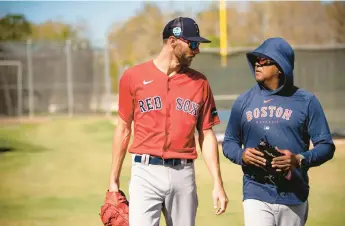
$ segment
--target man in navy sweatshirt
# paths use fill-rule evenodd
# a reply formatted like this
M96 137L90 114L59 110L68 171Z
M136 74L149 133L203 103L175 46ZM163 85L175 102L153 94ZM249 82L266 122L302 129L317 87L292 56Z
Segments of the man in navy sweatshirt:
M282 38L268 38L258 48L246 55L251 69L257 82L257 84L248 91L240 95L233 105L223 144L223 153L231 161L242 166L243 174L243 196L244 220L246 226L297 226L304 225L307 219L308 209L309 181L307 172L310 167L318 166L333 158L335 148L322 107L315 95L293 85L294 52L291 46ZM290 179L284 178L276 181L268 180L260 171L261 167L265 165L265 160L255 148L259 143L261 139L265 139L275 148L286 155L273 159L272 165L276 170L290 172ZM314 148L309 148L311 139Z

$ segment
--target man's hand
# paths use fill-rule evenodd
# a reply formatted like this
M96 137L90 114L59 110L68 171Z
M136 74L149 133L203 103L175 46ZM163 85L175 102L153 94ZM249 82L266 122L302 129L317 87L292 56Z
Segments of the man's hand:
M226 194L223 187L222 179L220 169L219 157L218 146L216 138L214 133L212 129L208 129L206 130L202 130L202 132L199 132L199 141L203 156L207 166L212 176L213 180L214 188L212 193L213 203L216 210L216 215L222 214L226 209L228 201Z
M252 165L263 168L266 164L266 160L261 157L265 155L264 154L257 150L253 148L246 148L242 155L242 159L244 163L244 164L248 165Z
M216 209L216 215L220 215L220 214L224 213L227 207L228 202L228 198L227 198L226 194L222 185L215 185L212 193L213 199L214 208ZM218 205L219 204L221 205Z
M276 150L284 154L284 156L273 158L272 162L272 166L273 168L277 168L277 171L289 171L293 169L293 168L297 168L299 165L299 156L294 154L288 150L281 150L276 147Z

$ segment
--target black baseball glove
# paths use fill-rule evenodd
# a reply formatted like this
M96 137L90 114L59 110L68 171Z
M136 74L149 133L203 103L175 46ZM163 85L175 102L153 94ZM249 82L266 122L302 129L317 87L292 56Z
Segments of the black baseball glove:
M259 143L255 149L259 151L264 154L263 158L266 159L266 164L263 168L266 174L265 177L271 181L276 181L282 178L287 176L288 172L281 171L277 171L277 169L273 168L272 167L271 163L273 159L274 158L279 157L285 155L274 148L274 147L270 145L270 144L267 140L261 139L260 143Z

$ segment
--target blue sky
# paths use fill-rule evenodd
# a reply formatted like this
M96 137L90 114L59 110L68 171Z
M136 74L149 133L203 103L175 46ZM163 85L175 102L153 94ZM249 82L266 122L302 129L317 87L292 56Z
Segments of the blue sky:
M103 38L112 23L124 21L130 17L134 16L137 11L141 8L144 2L143 0L139 0L135 1L74 1L70 2L62 1L32 1L0 2L0 17L5 15L8 13L23 13L29 21L36 23L41 23L48 20L55 20L75 24L82 21L87 24L89 31L87 34L92 41L94 45L103 45ZM165 1L154 1L164 12L173 11L189 11L192 17L198 12L208 7L213 2L207 1L187 1L167 0Z

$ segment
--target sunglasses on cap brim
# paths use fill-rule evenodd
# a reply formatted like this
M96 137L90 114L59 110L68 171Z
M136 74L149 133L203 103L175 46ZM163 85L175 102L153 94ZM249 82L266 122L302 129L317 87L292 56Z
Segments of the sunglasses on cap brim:
M257 57L255 63L257 63L261 65L262 66L267 66L276 65L276 62L270 59L262 57Z

